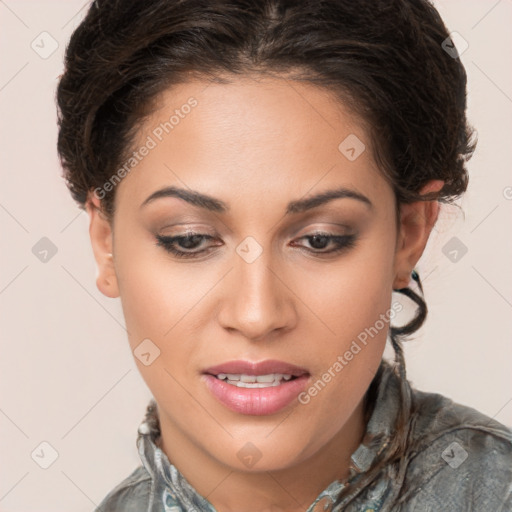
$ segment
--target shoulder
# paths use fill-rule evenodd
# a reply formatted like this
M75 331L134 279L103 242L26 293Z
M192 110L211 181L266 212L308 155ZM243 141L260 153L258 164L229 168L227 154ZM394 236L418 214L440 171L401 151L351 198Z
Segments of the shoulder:
M152 481L150 476L144 466L140 465L126 478L107 494L100 504L95 510L95 512L141 512L147 509L142 507L147 506L150 501Z
M478 511L483 510L512 511L512 429L473 408L454 402L443 395L412 390L414 412L411 427L411 439L407 470L404 483L403 501L410 506L428 503L433 509Z

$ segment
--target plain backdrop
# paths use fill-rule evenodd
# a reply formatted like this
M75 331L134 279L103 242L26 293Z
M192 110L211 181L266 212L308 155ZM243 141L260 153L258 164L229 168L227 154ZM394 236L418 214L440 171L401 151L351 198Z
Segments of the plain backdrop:
M0 512L89 511L140 463L135 444L136 432L151 394L140 376L129 348L119 299L108 299L95 288L96 269L88 234L88 216L75 205L62 179L56 151L57 128L54 95L66 43L88 8L81 0L55 1L0 0L0 35L1 183L0 192L1 250L0 298L1 314L0 399ZM439 392L512 426L511 346L512 322L512 177L511 173L512 109L512 69L509 64L512 38L512 0L444 0L435 2L449 29L461 35L455 43L469 46L461 55L469 78L469 119L478 130L479 146L470 164L469 192L459 202L461 209L445 207L418 266L424 285L429 314L426 324L405 346L409 378L418 389ZM40 261L40 247L48 248L47 261Z

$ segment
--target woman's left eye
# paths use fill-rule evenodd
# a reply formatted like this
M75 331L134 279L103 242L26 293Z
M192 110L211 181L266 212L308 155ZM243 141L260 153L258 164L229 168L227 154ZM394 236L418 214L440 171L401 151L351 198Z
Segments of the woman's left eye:
M318 250L310 251L312 250L306 248L306 250L315 254L335 254L355 246L356 240L356 234L342 235L337 235L330 233L318 232L313 234L301 237L300 239L308 239L308 243ZM325 251L320 250L330 245L328 244L334 245L333 249Z
M204 254L215 246L211 246L200 250L192 250L201 247L201 242L215 238L214 236L205 234L191 232L185 235L171 236L156 235L157 246L161 246L167 251L177 257L182 258L191 258L198 257ZM355 246L356 239L356 235L352 234L348 235L337 235L330 233L318 232L308 235L302 236L297 240L308 239L309 244L314 247L311 249L298 245L307 251L314 254L320 255L337 253ZM324 249L330 245L334 245L334 248L326 251ZM176 247L177 243L181 249Z

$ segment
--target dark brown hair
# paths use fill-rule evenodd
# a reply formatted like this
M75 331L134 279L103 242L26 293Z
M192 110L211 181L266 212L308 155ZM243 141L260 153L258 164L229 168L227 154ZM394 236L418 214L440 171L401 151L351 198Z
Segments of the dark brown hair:
M466 72L458 56L442 49L449 33L436 9L425 0L95 0L70 40L65 57L65 69L57 88L59 134L58 150L69 190L81 208L85 207L88 193L102 187L130 154L138 128L151 111L158 96L172 85L185 82L191 77L223 82L241 75L260 74L307 82L332 91L350 111L356 114L368 131L374 158L395 194L398 223L400 204L433 199L450 204L466 190L468 182L466 163L475 149L476 139L466 119ZM412 299L420 306L416 316L406 327L390 327L391 341L396 353L396 371L403 377L402 402L394 441L369 470L360 485L371 482L383 466L397 462L405 448L407 423L410 416L410 403L400 339L416 331L424 322L427 312L425 301L411 288L398 290ZM114 188L101 199L102 209L110 220L115 212L115 192ZM420 196L419 191L426 182L434 179L445 181L442 190ZM412 274L421 291L419 275Z

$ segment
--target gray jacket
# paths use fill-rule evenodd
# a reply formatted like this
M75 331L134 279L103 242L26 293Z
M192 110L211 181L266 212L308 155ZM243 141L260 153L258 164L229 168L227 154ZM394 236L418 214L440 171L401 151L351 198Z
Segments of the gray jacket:
M512 429L473 409L456 403L441 395L423 392L410 388L416 412L411 423L411 448L405 453L400 472L388 467L371 485L345 498L341 504L328 510L334 512L430 512L512 512ZM139 428L137 444L142 464L106 496L95 512L217 512L215 508L190 485L155 442L159 432L144 421ZM376 404L367 426L367 433L371 436L376 434L384 436L384 440L391 438L398 409L399 395L399 379L388 364L383 364L384 368L378 387ZM378 450L361 444L351 457L356 471L352 471L351 482L356 481L369 466ZM306 512L322 511L325 502L333 502L344 484L336 480L320 493Z

